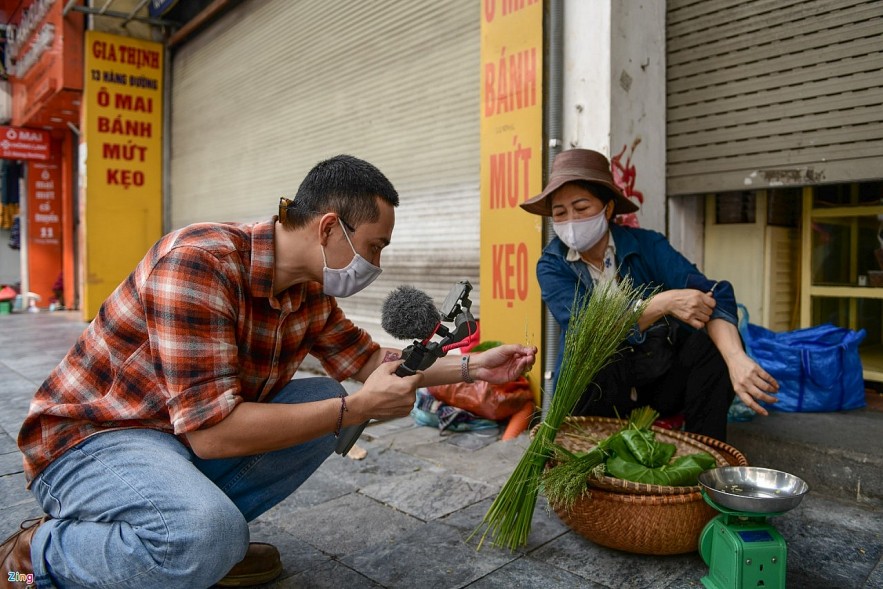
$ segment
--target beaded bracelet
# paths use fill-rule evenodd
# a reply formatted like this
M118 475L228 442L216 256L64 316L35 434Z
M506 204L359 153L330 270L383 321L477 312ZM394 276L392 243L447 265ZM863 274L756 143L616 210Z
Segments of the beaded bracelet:
M474 383L475 381L470 377L469 370L469 355L463 355L461 358L461 374L462 378L465 383Z
M338 418L337 423L336 429L334 433L335 437L339 437L341 429L343 417L344 412L348 410L345 399L347 395L344 393L340 395L341 405Z

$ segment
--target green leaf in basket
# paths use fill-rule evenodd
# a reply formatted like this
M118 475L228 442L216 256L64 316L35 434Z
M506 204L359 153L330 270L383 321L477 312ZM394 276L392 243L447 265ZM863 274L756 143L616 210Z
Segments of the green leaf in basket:
M607 473L617 478L641 483L668 486L687 486L697 484L699 474L704 471L715 466L715 459L706 452L699 453L682 456L675 459L672 463L653 468L647 467L639 463L630 461L617 454L606 461Z
M676 445L657 441L652 430L629 429L622 432L621 436L625 444L638 463L651 468L667 465L676 451Z

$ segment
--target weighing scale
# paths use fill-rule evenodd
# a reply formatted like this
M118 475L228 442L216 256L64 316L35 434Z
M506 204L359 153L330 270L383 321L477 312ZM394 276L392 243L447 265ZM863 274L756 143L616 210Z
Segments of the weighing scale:
M699 553L709 568L709 574L700 580L706 589L785 589L787 548L784 537L766 520L784 513L797 506L808 489L806 483L797 477L781 471L755 467L723 467L703 472L699 479L704 500L720 513L705 526L699 538Z

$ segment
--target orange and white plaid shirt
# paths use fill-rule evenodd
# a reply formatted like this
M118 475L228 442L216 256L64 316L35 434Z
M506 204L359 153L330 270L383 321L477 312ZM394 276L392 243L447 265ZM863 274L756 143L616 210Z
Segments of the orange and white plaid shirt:
M110 296L80 338L35 394L18 437L28 483L59 455L93 434L120 428L151 428L179 435L221 422L240 402L266 402L288 383L308 352L319 359L330 376L340 381L356 374L379 347L370 336L347 319L334 298L323 293L321 284L313 282L297 284L274 297L274 221L251 224L194 224L163 237Z

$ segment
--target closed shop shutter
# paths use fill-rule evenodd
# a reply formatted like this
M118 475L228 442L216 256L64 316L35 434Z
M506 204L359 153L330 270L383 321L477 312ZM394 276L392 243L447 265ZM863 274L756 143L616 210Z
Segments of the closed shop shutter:
M454 282L468 278L477 288L479 261L479 3L469 0L447 0L432 2L313 0L264 0L242 2L173 54L171 138L171 217L174 228L196 221L249 221L265 219L274 213L279 196L293 196L304 175L318 161L340 153L349 153L377 165L395 185L401 197L392 244L384 251L382 276L364 292L340 302L349 317L386 345L396 344L380 329L380 308L388 293L402 283L425 290L439 305ZM478 288L472 293L477 314Z
M851 0L758 0L735 3L730 0L668 0L667 13L667 191L670 195L764 188L768 186L840 182L881 177L883 166L883 77L881 73L880 40L883 36L883 3Z

